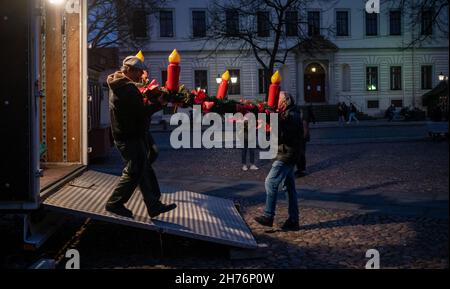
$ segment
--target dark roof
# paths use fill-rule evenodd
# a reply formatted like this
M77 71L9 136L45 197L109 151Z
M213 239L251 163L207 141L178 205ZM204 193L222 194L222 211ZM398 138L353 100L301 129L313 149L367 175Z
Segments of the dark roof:
M298 49L301 51L305 51L312 52L320 50L326 50L335 52L339 49L338 48L333 42L321 35L317 35L319 36L313 36L304 40L300 43L298 45Z
M423 105L426 106L432 99L443 96L447 96L449 95L448 88L448 81L440 81L438 85L428 92L422 95L422 97Z

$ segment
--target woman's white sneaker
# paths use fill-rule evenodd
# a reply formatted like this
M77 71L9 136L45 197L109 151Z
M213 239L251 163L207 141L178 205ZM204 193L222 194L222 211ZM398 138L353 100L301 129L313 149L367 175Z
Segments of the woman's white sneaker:
M258 170L259 168L253 164L250 166L250 170Z
M247 165L243 165L242 169L243 171L247 171L248 169Z

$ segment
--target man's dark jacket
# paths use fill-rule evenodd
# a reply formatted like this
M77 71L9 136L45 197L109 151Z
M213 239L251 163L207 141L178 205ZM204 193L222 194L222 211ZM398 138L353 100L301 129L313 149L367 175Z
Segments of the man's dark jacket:
M301 116L297 109L292 105L283 113L279 115L278 142L278 150L277 155L275 159L291 165L295 165L297 163L300 152L300 142L303 137L303 128L302 123Z
M152 106L144 105L142 96L135 83L124 75L121 71L118 71L108 76L107 82L110 89L109 106L112 133L114 140L121 141L146 137L149 128L150 116L162 107L158 104Z

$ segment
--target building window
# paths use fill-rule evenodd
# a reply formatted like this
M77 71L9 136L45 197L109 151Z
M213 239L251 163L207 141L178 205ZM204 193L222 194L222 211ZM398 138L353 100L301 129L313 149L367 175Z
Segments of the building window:
M402 88L401 84L402 80L401 71L401 66L394 66L390 68L390 77L391 83L390 81L391 86L391 90L401 90Z
M195 70L194 73L194 84L195 88L199 88L207 90L208 83L207 70Z
M145 12L146 11L141 11L137 10L139 11L134 11L132 15L132 29L133 37L136 38L146 38L147 36L147 16Z
M320 35L320 12L318 11L309 11L308 14L308 36L313 36Z
M258 11L257 14L257 35L260 37L269 37L270 35L270 25L269 20L270 22L270 16L269 12L265 11Z
M160 11L160 37L172 37L174 36L173 29L173 12L171 11Z
M265 69L259 69L258 72L259 94L266 94L268 90L268 87L267 74Z
M378 35L378 18L376 13L370 13L370 14L366 12L366 35L369 36L374 36Z
M396 10L394 11L390 11L390 35L401 35L401 12L400 10Z
M391 101L391 105L392 103L395 107L399 107L399 108L403 107L403 100L401 99L392 99Z
M342 68L342 91L350 91L351 89L351 80L350 67L348 64L344 64Z
M166 85L167 77L167 70L162 70L161 73L161 85L164 86Z
M421 88L424 89L431 89L432 87L432 66L430 65L425 65L421 67Z
M238 11L232 9L228 9L227 11L226 9L226 31L229 36L237 35L239 32L239 16Z
M349 31L348 27L349 27L348 15L348 11L337 11L336 14L336 35L339 36L349 36Z
M193 37L205 37L206 35L206 12L204 11L192 11L192 17L193 33Z
M432 35L432 31L433 29L432 25L433 21L433 11L431 10L423 10L421 14L421 34L424 35Z
M240 95L240 70L238 69L229 69L230 77L237 77L237 82L233 84L233 83L230 82L229 87L229 94L232 95Z
M368 100L367 103L367 108L370 109L378 109L379 107L379 100Z
M378 89L378 67L367 67L366 70L366 78L367 90L370 91L377 91Z
M298 36L298 12L296 11L287 11L286 14L286 36Z

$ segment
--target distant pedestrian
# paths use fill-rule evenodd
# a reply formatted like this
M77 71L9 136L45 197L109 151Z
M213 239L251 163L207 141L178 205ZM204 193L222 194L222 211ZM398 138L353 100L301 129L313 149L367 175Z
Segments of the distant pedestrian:
M353 118L358 124L359 122L359 121L356 116L357 112L357 110L353 103L350 103L350 109L349 116L347 124L349 124L352 120Z
M348 120L348 116L349 112L348 111L348 107L346 103L344 102L341 103L341 104L344 116L344 121L347 121Z
M337 106L337 110L339 125L342 126L345 122L346 121L345 118L345 113L343 105L341 102L338 102Z
M315 123L315 118L312 106L308 106L308 107L299 111L301 118L301 125L303 133L301 133L299 141L299 154L298 159L296 164L297 170L295 173L295 177L302 177L306 175L306 143L310 141L310 131L309 126L311 122Z
M256 145L256 135L255 133L251 133L249 137L248 124L249 124L248 120L244 120L243 131L242 129L239 133L239 138L241 142L242 142L244 146L241 150L242 169L243 171L247 171L248 169L252 170L256 170L260 169L255 165L255 148L249 146L249 143L255 143ZM247 153L249 156L250 167L247 166Z
M386 112L386 116L388 120L388 121L392 121L394 119L396 108L394 104L391 104L389 108L388 108Z
M313 106L311 103L307 108L307 112L306 119L308 123L311 123L311 121L314 125L316 122L316 118L314 113Z

